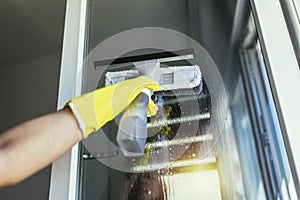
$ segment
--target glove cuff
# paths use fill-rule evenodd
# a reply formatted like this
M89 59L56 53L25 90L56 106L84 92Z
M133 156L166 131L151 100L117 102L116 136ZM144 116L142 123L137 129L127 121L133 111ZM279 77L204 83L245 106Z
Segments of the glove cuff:
M81 138L84 138L84 134L86 130L86 125L78 110L76 106L73 102L70 102L67 104L72 111L79 125L79 127L81 131Z

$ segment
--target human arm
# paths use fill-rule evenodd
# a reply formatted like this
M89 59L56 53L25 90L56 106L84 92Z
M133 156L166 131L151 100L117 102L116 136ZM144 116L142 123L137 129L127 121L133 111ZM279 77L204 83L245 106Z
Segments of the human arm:
M155 90L161 87L152 80L146 77L139 77L137 78L123 81L114 85L91 92L78 97L68 102L63 110L34 119L21 124L16 127L9 130L0 135L0 187L17 183L41 169L61 156L71 148L71 147L82 139L88 137L90 133L96 131L109 121L111 120L126 108L144 88Z
M74 116L68 107L59 111L27 121L5 132L0 135L0 187L14 184L19 182L43 168L67 152L72 146L80 141L82 137L81 135L81 131Z

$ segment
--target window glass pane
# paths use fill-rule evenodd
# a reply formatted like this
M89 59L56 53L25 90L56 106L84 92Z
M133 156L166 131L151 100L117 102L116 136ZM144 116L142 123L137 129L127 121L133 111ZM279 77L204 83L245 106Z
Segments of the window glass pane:
M86 50L84 81L84 93L107 86L122 80L133 78L144 73L162 84L164 89L153 93L151 98L157 106L159 112L153 117L145 115L146 125L137 120L134 124L124 126L127 130L120 140L122 113L83 142L81 155L79 199L237 199L258 199L289 198L288 185L290 181L290 171L282 144L283 144L269 84L265 72L264 59L261 52L251 9L248 2L231 0L219 1L191 0L187 1L177 0L88 0L85 44ZM133 133L145 133L140 127L147 128L146 137L132 137ZM144 69L139 67L142 61L149 61ZM138 109L135 119L143 116ZM185 83L190 80L190 84Z

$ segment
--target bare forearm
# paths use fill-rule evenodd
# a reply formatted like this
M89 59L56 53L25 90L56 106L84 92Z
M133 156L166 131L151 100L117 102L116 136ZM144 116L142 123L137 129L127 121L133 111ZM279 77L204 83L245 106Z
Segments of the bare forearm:
M49 164L64 154L75 144L81 140L81 133L76 121L71 112L67 107L66 109L31 120L5 132L0 137L0 186L8 185L16 183L26 178Z

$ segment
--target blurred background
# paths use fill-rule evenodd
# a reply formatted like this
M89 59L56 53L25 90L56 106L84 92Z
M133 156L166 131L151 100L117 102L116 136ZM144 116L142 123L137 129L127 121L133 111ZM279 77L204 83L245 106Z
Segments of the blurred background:
M24 121L40 115L48 113L56 110L57 97L61 54L62 46L65 11L66 0L27 0L23 1L13 0L2 0L0 3L0 23L1 27L0 36L0 89L1 93L0 100L0 133ZM0 199L11 199L9 200L22 199L41 200L48 199L51 165L19 184L1 189L0 190Z

